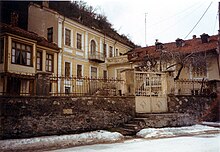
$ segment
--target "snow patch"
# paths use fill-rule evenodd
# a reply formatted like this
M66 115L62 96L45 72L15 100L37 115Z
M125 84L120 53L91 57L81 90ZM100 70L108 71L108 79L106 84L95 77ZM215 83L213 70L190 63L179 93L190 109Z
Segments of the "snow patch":
M174 128L176 127L170 128L151 128L143 129L136 134L138 137L147 138L154 138L169 137L184 136L200 134L204 133L213 132L220 132L220 129L218 128L211 127L200 125L193 125L195 126L182 127Z
M0 140L0 150L3 149L1 150L8 149L6 150L20 149L39 148L40 145L40 148L55 146L69 146L67 145L75 146L89 144L101 143L108 142L113 142L118 141L124 139L124 136L121 134L117 132L114 132L114 133L102 130L98 130L100 131L95 131L86 133L70 135L53 136L39 137L32 138L26 139L16 139L4 140Z

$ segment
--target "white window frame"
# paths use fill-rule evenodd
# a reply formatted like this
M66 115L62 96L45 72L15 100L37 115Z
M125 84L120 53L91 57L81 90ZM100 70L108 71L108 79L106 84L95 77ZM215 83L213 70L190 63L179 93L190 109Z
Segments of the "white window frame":
M94 66L90 65L90 72L89 70L90 77L90 79L92 75L91 71L92 67L97 69L97 78L99 78L99 70L97 66Z
M73 34L73 30L72 30L69 28L65 27L64 29L64 46L69 47L73 47L73 38L74 40ZM70 46L66 45L66 33L65 32L67 30L65 29L70 30Z
M76 42L75 46L77 50L85 51L84 50L84 34L80 32L76 32L75 38L76 36ZM78 49L77 46L77 34L80 34L81 36L81 49Z

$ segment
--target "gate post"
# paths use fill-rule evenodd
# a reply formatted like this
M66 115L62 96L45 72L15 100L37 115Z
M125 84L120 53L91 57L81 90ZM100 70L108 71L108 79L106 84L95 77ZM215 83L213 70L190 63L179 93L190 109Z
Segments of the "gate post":
M173 72L172 71L168 71L167 73L166 71L166 76L167 80L165 81L167 81L166 86L167 84L167 93L165 94L175 94L175 85L174 81Z
M124 69L126 70L122 70L121 73L121 77L123 81L122 90L122 95L133 95L135 94L135 90L134 85L135 87L134 82L134 69Z

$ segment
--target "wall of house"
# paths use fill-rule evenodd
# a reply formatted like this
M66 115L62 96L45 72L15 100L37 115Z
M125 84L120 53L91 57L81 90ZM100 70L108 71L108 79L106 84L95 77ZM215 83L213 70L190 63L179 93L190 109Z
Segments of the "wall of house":
M51 27L53 27L53 40L57 45L58 43L58 19L59 15L55 12L51 10L44 7L42 8L39 6L35 4L33 4L29 6L28 13L28 30L36 33L40 36L47 38L47 29ZM45 11L46 10L48 11Z
M219 70L220 70L218 67L219 65L217 64L219 64L217 60L218 56L214 57L212 57L209 62L208 65L209 63L208 68L208 79L211 80L220 80Z
M115 127L122 123L126 122L131 119L134 115L134 97L71 97L73 98L65 97L21 97L17 98L9 97L1 97L0 108L0 117L1 123L0 138L21 138L28 137L49 135L60 134L68 134L108 128Z

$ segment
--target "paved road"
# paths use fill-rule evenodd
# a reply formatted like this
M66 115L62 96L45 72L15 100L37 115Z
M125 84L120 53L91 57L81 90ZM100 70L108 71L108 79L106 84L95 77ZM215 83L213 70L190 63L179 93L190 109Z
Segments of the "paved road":
M122 143L108 144L102 144L83 146L65 149L56 150L53 152L220 152L220 134L203 134L205 135L200 135L188 137L183 137L167 138L150 140L142 139L136 139L128 140Z

